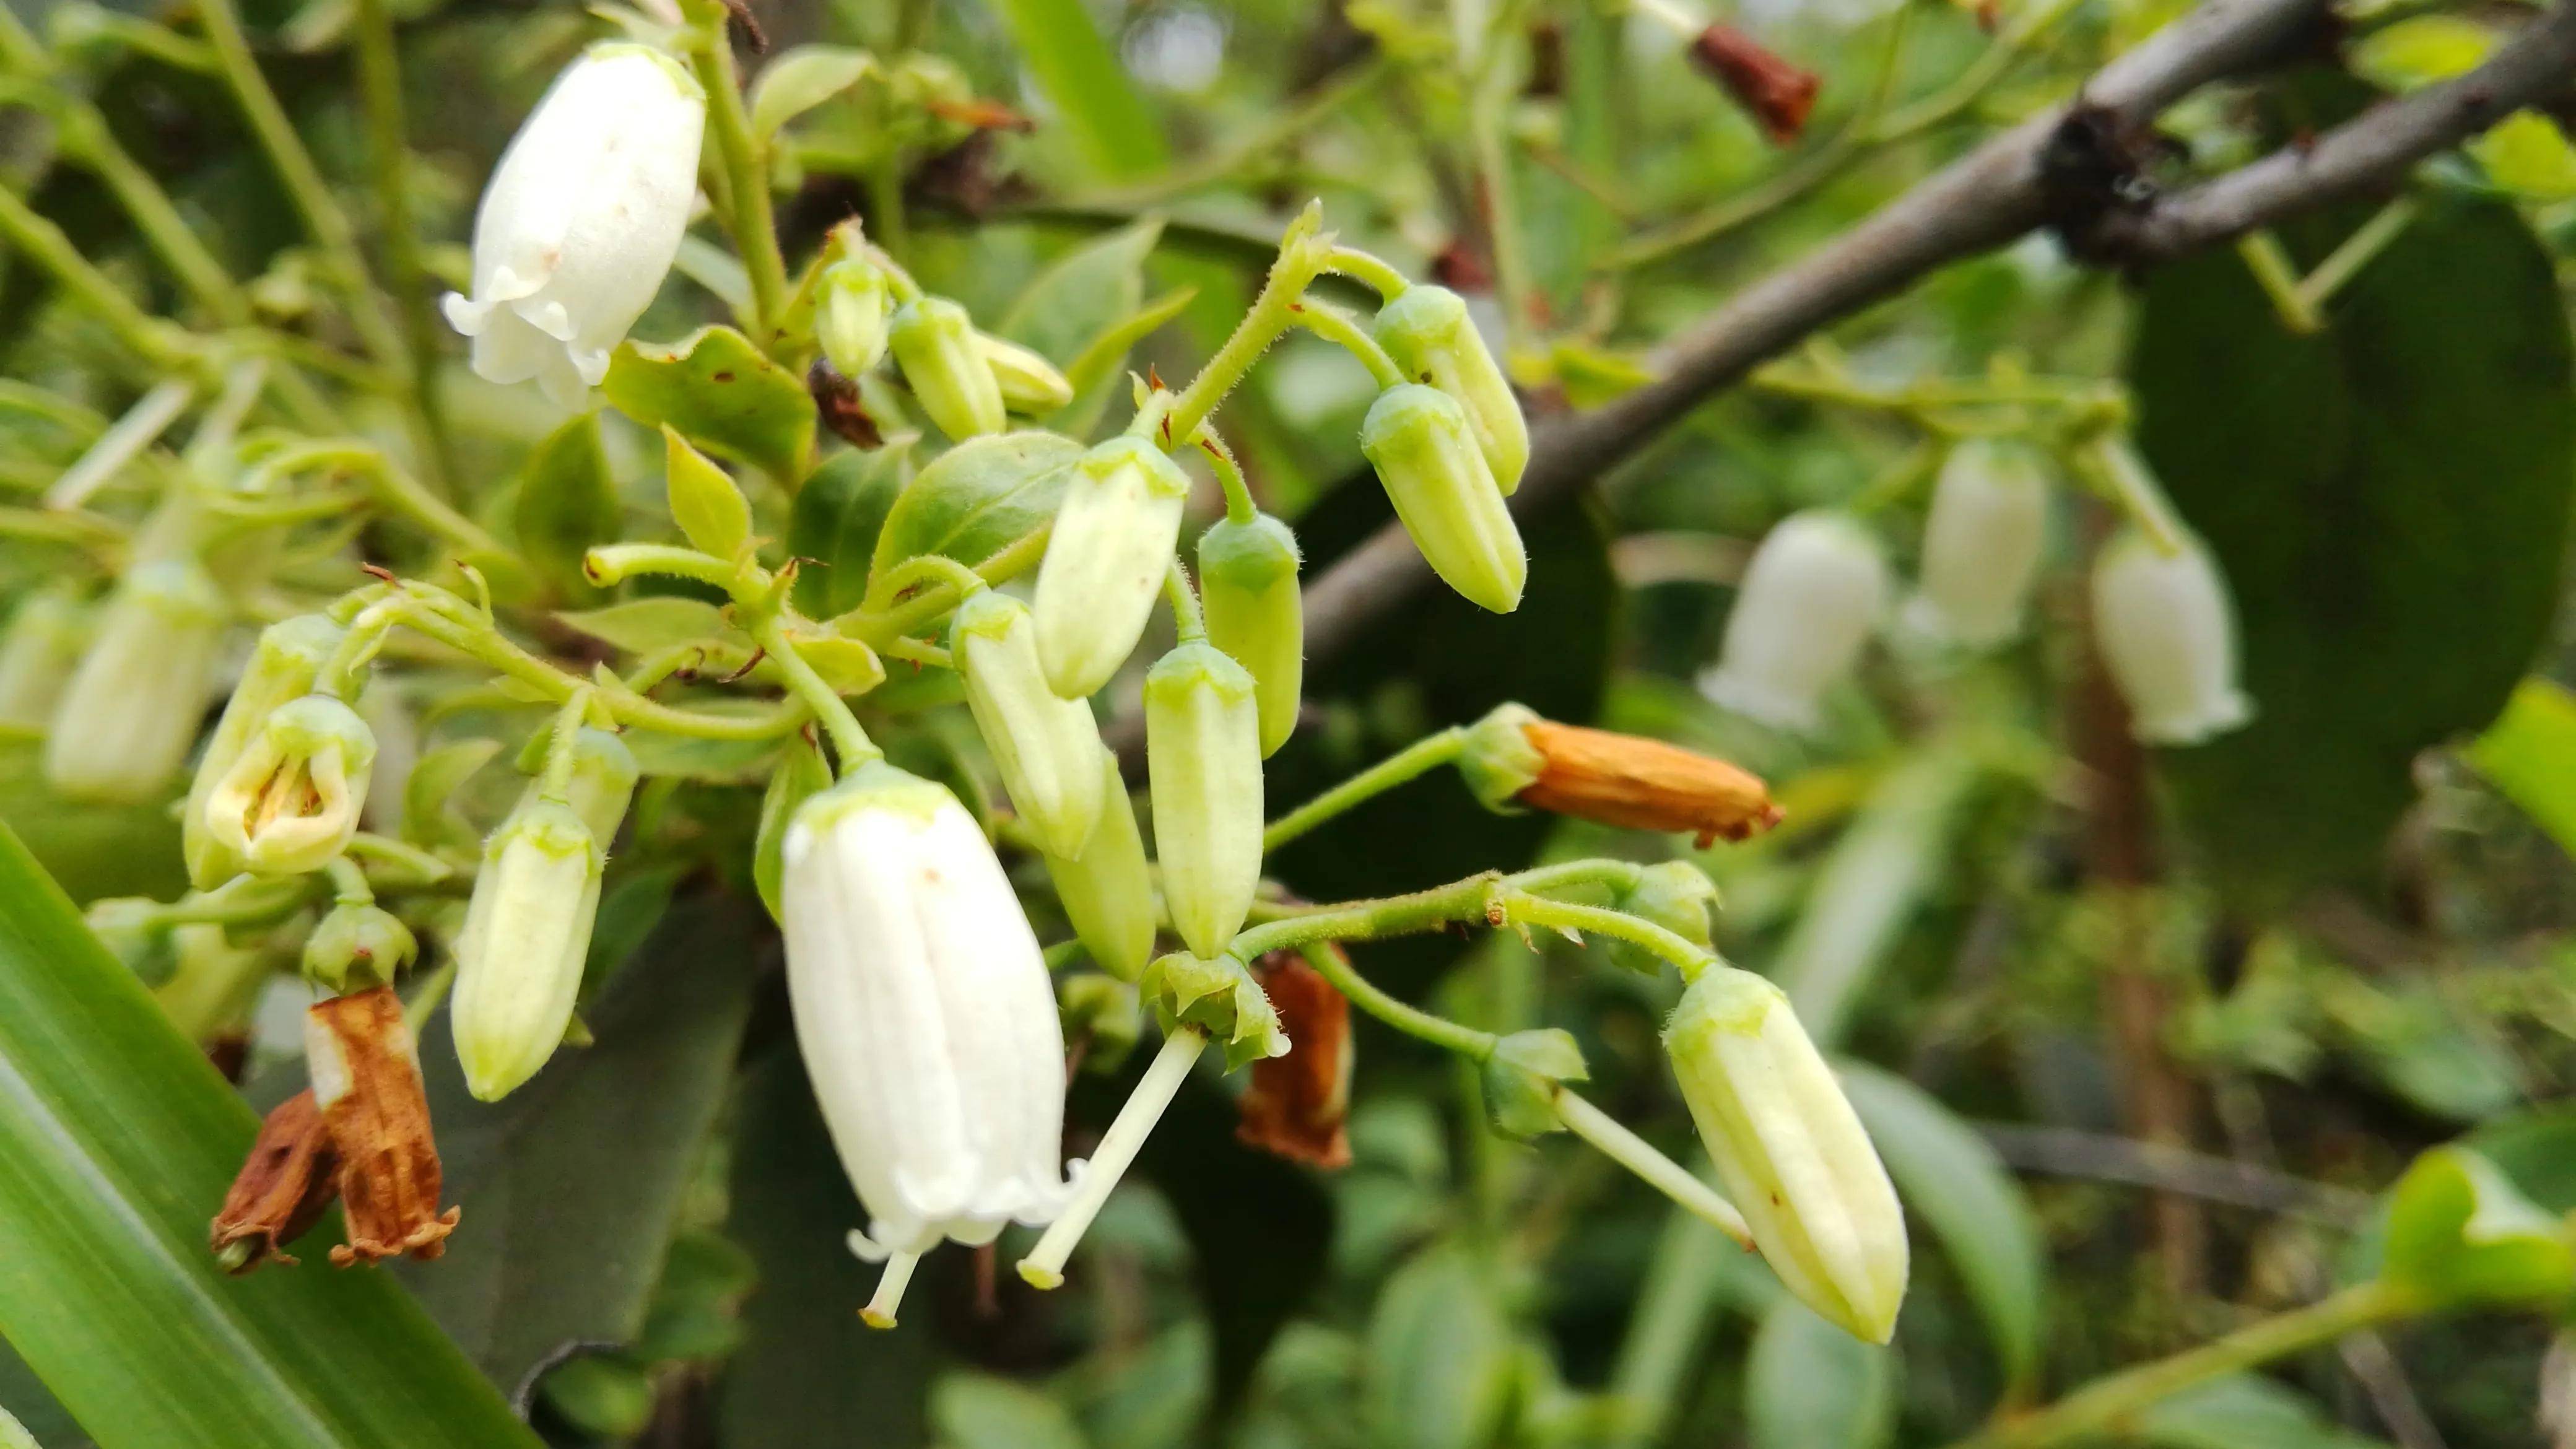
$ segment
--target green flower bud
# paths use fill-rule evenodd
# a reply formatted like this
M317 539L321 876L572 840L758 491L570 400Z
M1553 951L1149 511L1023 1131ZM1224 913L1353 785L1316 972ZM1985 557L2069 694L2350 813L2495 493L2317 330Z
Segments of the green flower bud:
M326 914L306 942L301 964L304 976L332 996L389 984L417 958L416 937L400 919L369 902L343 901Z
M458 966L452 1012L455 1042L470 1093L484 1101L497 1100L535 1075L562 1042L578 995L599 899L603 862L597 839L574 807L541 798L518 808L489 838L454 955Z
M1374 324L1374 336L1409 379L1438 388L1463 405L1479 445L1503 494L1515 492L1531 451L1526 422L1517 397L1469 315L1465 300L1449 288L1417 284L1383 306Z
M1144 697L1153 815L1166 904L1175 931L1202 957L1219 955L1240 928L1255 895L1261 870L1264 802L1256 686L1247 670L1212 645L1183 642L1157 662L1146 679Z
M60 794L77 799L148 802L160 799L181 768L198 731L207 701L228 605L211 579L194 561L166 560L138 565L127 573L103 608L90 645L68 683L49 728L43 764L46 781Z
M307 694L271 711L205 799L205 825L212 842L251 872L285 876L319 870L344 849L357 830L376 755L373 735L351 707L330 695Z
M1200 956L1178 951L1153 960L1139 984L1140 992L1156 1011L1167 1035L1183 1026L1197 1027L1225 1049L1229 1071L1253 1061L1285 1055L1292 1049L1277 1012L1242 960L1223 953Z
M984 334L978 334L977 345L993 374L1007 410L1034 416L1055 412L1073 402L1074 389L1069 379L1042 355L1029 348Z
M1080 1065L1096 1073L1116 1072L1140 1038L1142 1025L1139 991L1130 982L1094 972L1082 972L1065 977L1059 984L1060 1009L1067 1038L1085 1043Z
M572 769L566 783L565 800L582 820L603 851L612 843L623 821L640 776L640 765L622 738L611 731L585 726L574 736ZM541 731L531 738L518 763L524 772L540 774L550 743L549 733ZM513 809L525 810L542 798L542 778L530 780Z
M1718 899L1718 889L1703 870L1688 861L1672 860L1643 868L1635 884L1618 893L1614 908L1661 927L1704 949L1713 947L1711 911ZM1618 965L1652 976L1664 970L1664 959L1629 941L1608 940L1609 956Z
M326 616L311 613L284 620L264 630L199 761L182 819L183 853L192 886L208 891L246 869L239 855L218 841L206 819L209 799L273 712L311 692L319 672L344 637L346 629Z
M31 595L12 613L5 634L0 636L0 724L40 732L50 720L88 639L85 614L74 598L51 590Z
M1680 1087L1729 1195L1750 1227L1762 1254L1786 1287L1816 1312L1868 1342L1888 1342L1906 1288L1909 1254L1902 1212L1892 1185L1860 1121L1779 989L1763 978L1729 967L1712 965L1691 984L1666 1026L1664 1038Z
M1015 808L1036 830L1048 854L1079 858L1102 809L1100 758L1104 748L1087 700L1059 697L1049 685L1039 661L1035 627L1026 605L999 591L984 590L958 607L950 630L952 658L963 681L969 707Z
M1008 424L999 384L977 343L977 335L967 310L952 300L924 296L899 308L892 318L888 341L904 378L933 422L954 440L1002 432Z
M1079 939L1095 963L1122 981L1136 981L1151 957L1157 926L1153 886L1134 811L1114 757L1103 747L1097 767L1102 780L1098 819L1077 858L1041 854L1060 901Z
M1265 513L1246 522L1220 521L1202 535L1198 548L1201 595L1209 641L1249 670L1258 688L1261 750L1265 758L1277 751L1293 732L1299 710L1303 671L1304 620L1298 578L1301 552L1288 525Z
M890 309L887 277L880 267L861 257L846 257L827 268L822 277L815 315L815 333L825 355L835 369L852 380L861 377L879 362L887 351Z
M1177 464L1143 438L1122 435L1095 446L1078 461L1068 482L1035 587L1034 604L1039 655L1052 689L1066 698L1085 698L1105 685L1136 646L1167 575L1191 484Z
M1405 528L1435 572L1462 596L1494 612L1509 613L1518 607L1526 577L1526 552L1483 452L1476 445L1464 406L1447 394L1424 384L1403 384L1386 390L1371 407L1360 430L1361 450L1375 468Z

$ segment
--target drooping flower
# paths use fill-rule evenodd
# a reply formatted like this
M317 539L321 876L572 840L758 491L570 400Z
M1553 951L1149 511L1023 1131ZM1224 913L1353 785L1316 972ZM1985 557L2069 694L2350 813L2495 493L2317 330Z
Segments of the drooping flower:
M1903 611L1906 623L1925 635L1976 649L2005 643L2019 633L2045 541L2049 509L2048 484L2029 448L1975 439L1954 449L1939 472L1925 526L1918 589Z
M1143 437L1121 436L1092 447L1076 464L1059 508L1033 596L1038 648L1051 687L1067 698L1085 698L1103 687L1137 646L1175 550L1190 483L1177 464Z
M44 772L48 784L65 797L145 803L160 798L180 771L200 727L212 687L217 647L228 610L224 597L200 566L188 560L160 560L130 568L99 615L96 629L55 710L45 741Z
M1778 728L1809 729L1817 724L1820 696L1852 671L1887 601L1887 569L1876 542L1856 521L1836 511L1814 510L1784 518L1766 537L1747 566L1725 628L1719 664L1701 680L1702 691L1719 704Z
M2185 537L2170 554L2133 529L2107 542L2095 560L2091 589L2095 640L2105 666L2131 712L2133 734L2141 741L2164 745L2192 745L2235 729L2251 718L2254 708L2239 687L2235 618L2224 580L2203 546Z
M917 1258L944 1237L972 1245L991 1241L1008 1221L1043 1224L1058 1213L1070 1190L1059 1169L1066 1058L1056 1002L1042 955L1004 872L976 822L944 787L875 762L800 806L783 842L781 890L791 1004L802 1055L838 1155L872 1220L850 1243L863 1258L888 1260L867 1321L889 1327Z
M454 952L458 966L451 1017L457 1051L469 1091L480 1100L496 1101L535 1075L558 1049L572 1018L597 912L604 859L596 836L573 805L538 797L523 801L486 842L481 866Z
M320 869L347 846L357 829L371 778L375 749L372 733L350 706L329 695L309 694L272 710L205 800L205 824L213 843L250 870L262 874L296 874Z
M1693 981L1666 1026L1663 1038L1686 1103L1730 1196L1776 1275L1802 1302L1857 1337L1880 1344L1889 1340L1908 1279L1909 1251L1901 1207L1874 1147L1829 1067L1818 1054L1780 989L1760 976L1714 964Z
M1162 867L1165 902L1174 930L1201 957L1219 957L1244 922L1258 888L1262 859L1264 792L1255 683L1245 668L1206 642L1184 642L1155 663L1143 687L1156 852Z
M450 293L442 304L451 326L471 339L474 372L496 384L538 380L550 398L571 408L605 377L611 352L651 302L676 257L694 196L706 105L702 88L677 62L645 45L612 43L593 46L563 71L507 147L482 196L473 236L472 297Z
M1461 595L1492 612L1509 613L1518 607L1526 580L1527 552L1464 405L1448 393L1426 384L1408 383L1386 389L1364 417L1359 440L1408 534L1433 571Z

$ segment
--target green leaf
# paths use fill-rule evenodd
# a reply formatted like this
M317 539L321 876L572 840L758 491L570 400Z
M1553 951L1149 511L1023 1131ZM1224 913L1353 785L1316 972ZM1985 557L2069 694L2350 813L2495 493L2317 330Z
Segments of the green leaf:
M729 561L739 559L750 547L751 517L749 503L732 479L666 424L665 428L667 503L671 516L689 543L701 552Z
M857 1316L873 1290L876 1271L849 1254L845 1235L867 1221L825 1132L801 1060L788 1039L744 1073L732 1142L728 1234L753 1256L758 1282L742 1307L743 1345L728 1362L717 1411L725 1449L804 1449L852 1443L856 1425L866 1425L866 1445L910 1446L926 1440L923 1396L935 1340L908 1323L892 1332L870 1331ZM933 1255L913 1290L925 1303L946 1255Z
M42 866L79 902L120 895L172 899L189 888L180 852L178 823L165 803L121 804L64 800L42 780L41 741L0 739L0 817Z
M845 451L824 462L806 481L795 500L787 537L787 553L802 562L795 586L795 605L809 617L826 620L858 607L864 597L870 563L889 510L912 476L909 440L871 451Z
M846 91L877 70L875 58L863 49L823 44L799 45L769 61L761 70L751 90L750 117L755 135L766 144L790 120Z
M1052 520L1072 466L1085 450L1080 443L1050 432L1025 431L971 439L944 453L907 484L889 510L879 533L870 572L873 579L909 558L940 553L973 566Z
M1897 1409L1893 1354L1887 1348L1858 1341L1783 1294L1764 1315L1747 1357L1745 1399L1746 1440L1751 1449L1876 1449L1892 1440Z
M2467 751L2468 762L2572 856L2576 856L2576 694L2550 681L2535 678L2524 680L2511 697L2504 713Z
M442 1016L422 1026L422 1063L452 1199L474 1227L457 1232L444 1259L403 1272L421 1301L500 1383L517 1385L570 1345L636 1341L692 1175L725 1100L749 1007L756 955L742 948L753 928L740 907L719 899L676 908L634 963L614 974L597 1006L584 1012L596 1044L561 1050L537 1077L499 1103L477 1103L465 1090Z
M2390 90L2403 92L2457 77L2484 62L2500 42L2497 32L2482 23L2451 15L2420 15L2372 31L2351 47L2348 61L2354 74Z
M193 1046L172 1029L139 983L101 949L14 835L0 830L0 1221L12 1224L10 1251L0 1257L0 1332L104 1449L251 1444L267 1449L536 1446L489 1384L396 1286L382 1274L270 1269L235 1280L220 1273L206 1247L205 1229L253 1138L257 1119Z
M2509 205L2428 195L2416 220L2337 296L2324 333L2297 337L2280 326L2240 259L2224 249L2175 263L2149 281L2130 368L2140 407L2138 440L2181 511L2215 551L2242 615L2245 686L2259 712L2251 726L2205 746L2164 755L2182 817L2239 905L2272 905L2324 880L2359 877L2373 868L2390 825L2413 796L2411 766L2419 751L2492 721L2534 654L2556 601L2576 433L2569 330L2548 256ZM2359 218L2350 209L2280 229L2296 260L2312 267Z
M2130 1433L2133 1439L2165 1449L2385 1449L2385 1441L2352 1432L2332 1423L2312 1401L2276 1381L2250 1374L2225 1376L2188 1388L2151 1405L2136 1416Z
M597 412L585 412L562 425L536 445L520 478L512 515L512 531L523 555L560 596L589 599L599 592L583 576L583 559L589 547L618 537L620 520L619 500L603 448Z
M1473 1449L1493 1441L1509 1410L1515 1368L1511 1325L1498 1298L1494 1270L1457 1244L1441 1243L1424 1250L1393 1275L1380 1294L1369 1324L1360 1410L1370 1444L1381 1449Z
M2571 1245L2568 1223L2534 1205L2491 1161L2467 1148L2451 1146L2424 1152L2391 1190L2380 1260L2380 1277L2437 1305L2556 1303L2576 1289L2576 1245Z
M2527 199L2543 202L2562 201L2576 196L2576 151L2555 119L2537 110L2524 109L2509 116L2469 143L2467 148L2496 185Z
M1167 292L1132 309L1093 337L1064 367L1067 379L1085 398L1119 382L1119 370L1135 344L1181 314L1199 295L1195 287L1181 287ZM1079 400L1068 411L1083 409L1087 401Z
M1861 1117L1907 1207L1934 1231L1984 1321L2010 1387L2029 1383L2039 1364L2045 1269L2042 1237L2027 1198L1992 1147L1939 1101L1902 1078L1862 1064L1845 1062L1837 1065L1846 1094Z
M975 1373L951 1373L942 1377L931 1389L930 1418L942 1444L958 1449L1084 1449L1086 1441L1068 1410L1053 1397L1011 1380Z
M427 751L415 762L405 782L401 833L405 842L426 847L476 844L476 835L455 809L455 799L462 784L503 748L498 740L475 738L445 744Z
M1061 367L1069 366L1093 340L1136 311L1143 299L1144 265L1161 237L1163 221L1151 216L1064 252L1036 274L1003 315L995 330L1001 335L1028 346Z
M1085 157L1108 179L1130 179L1158 172L1169 159L1169 150L1156 120L1132 85L1113 48L1098 30L1082 0L999 0L996 8L1038 86L1073 133Z
M746 337L729 327L710 325L666 349L627 341L616 349L601 391L611 404L645 427L669 426L711 453L759 466L784 486L792 487L801 479L812 449L815 409L802 381L760 353Z
M788 744L784 756L771 775L762 800L754 857L754 878L757 891L774 919L783 919L780 893L784 836L797 808L807 799L830 786L833 776L814 742L798 736Z
M679 645L719 641L742 643L717 606L695 598L658 594L624 601L594 609L558 612L555 617L562 625L631 654L648 654Z

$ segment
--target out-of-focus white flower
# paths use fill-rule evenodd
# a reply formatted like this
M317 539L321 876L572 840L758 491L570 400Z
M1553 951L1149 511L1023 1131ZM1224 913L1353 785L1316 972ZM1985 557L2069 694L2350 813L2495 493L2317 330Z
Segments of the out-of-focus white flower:
M1757 975L1720 965L1708 968L1688 987L1663 1036L1683 1095L1724 1184L1766 1260L1785 1286L1818 1313L1868 1342L1889 1341L1909 1274L1909 1249L1899 1201L1865 1129L1778 987Z
M2235 618L2225 583L2205 549L2187 537L2169 554L2141 532L2129 530L2107 543L2096 558L2091 586L2095 640L2107 669L2131 712L2133 733L2140 741L2164 745L2193 745L2234 729L2252 718L2253 706L2239 688Z
M872 1221L850 1244L864 1258L890 1260L866 1319L889 1326L915 1260L944 1237L972 1245L991 1241L1008 1221L1042 1225L1059 1212L1070 1190L1058 1167L1064 1096L1064 1047L1055 996L1038 946L1005 874L975 821L945 788L876 762L801 805L783 840L781 890L791 1004L802 1054L836 1150Z
M2001 644L2019 634L2045 540L2049 509L2048 484L2036 459L2026 447L1974 439L1953 450L1939 473L1926 522L1918 588L1903 610L1907 626L1932 638L1977 649Z
M1718 666L1701 679L1702 691L1719 704L1778 728L1807 729L1817 724L1820 696L1852 670L1886 603L1888 571L1876 542L1855 520L1838 512L1812 509L1783 519L1765 538L1748 565L1728 619Z
M694 195L705 113L704 92L673 59L637 43L592 46L560 75L503 153L478 208L473 241L472 297L449 293L444 312L457 331L474 339L472 366L481 377L504 384L537 379L552 400L575 407L606 374L611 352L649 305L676 257Z
M101 612L88 648L65 689L47 733L44 778L58 792L70 798L142 802L160 798L177 775L202 724L228 604L209 576L193 561L163 560L137 565L125 575Z

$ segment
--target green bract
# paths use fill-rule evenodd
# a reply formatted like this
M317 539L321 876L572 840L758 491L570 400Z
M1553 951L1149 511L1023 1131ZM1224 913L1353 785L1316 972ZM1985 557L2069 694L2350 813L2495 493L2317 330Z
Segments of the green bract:
M390 984L417 957L418 946L413 934L400 919L369 902L343 902L326 914L306 942L301 965L305 978L330 995Z

